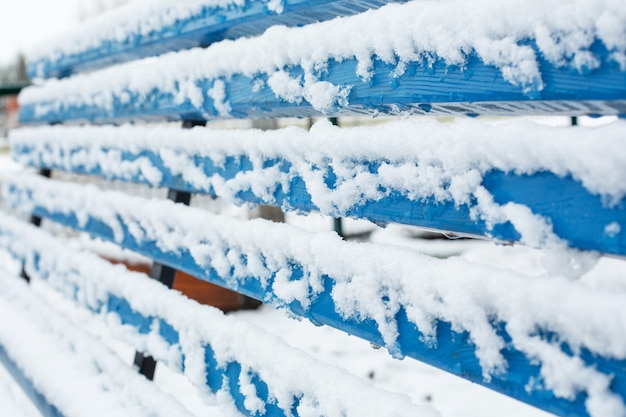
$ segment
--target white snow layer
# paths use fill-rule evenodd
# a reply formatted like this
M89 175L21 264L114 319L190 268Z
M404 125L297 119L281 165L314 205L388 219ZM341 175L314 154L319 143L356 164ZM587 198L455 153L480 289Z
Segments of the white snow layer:
M207 401L217 401L221 406L233 408L226 381L215 399L206 384L205 346L209 345L214 352L218 365L225 368L230 362L236 361L243 367L239 383L251 411L265 407L247 378L248 372L258 375L269 386L269 394L284 411L292 409L294 398L301 398L296 408L300 416L393 416L410 415L435 417L439 414L429 407L417 407L404 395L394 394L375 388L369 383L338 368L320 363L304 353L288 346L278 338L234 317L226 316L215 308L201 305L141 274L126 270L123 265L113 265L90 253L71 249L43 231L0 213L0 245L19 258L26 260L26 270L31 278L44 280L88 309L102 314L115 334L141 351L147 352L176 370L184 369L184 373ZM111 295L127 300L134 311L156 320L163 319L179 333L179 344L170 346L159 336L156 321L148 335L140 335L134 327L121 325L114 312L107 315L106 302Z
M468 331L486 379L505 373L508 365L501 352L507 345L517 349L541 366L541 383L560 397L572 399L580 392L587 393L586 408L592 416L623 415L626 411L622 400L610 391L611 377L561 350L560 343L567 343L574 353L586 348L598 355L621 360L626 358L626 315L624 294L590 288L580 281L572 281L560 276L532 276L472 263L456 258L443 260L426 257L410 250L380 245L345 242L333 233L310 234L286 225L257 220L244 222L220 217L203 211L160 200L151 201L117 193L21 175L4 180L4 200L15 208L28 212L36 205L52 212L75 213L81 227L92 217L110 226L119 244L126 233L140 243L154 243L161 251L175 253L187 250L201 269L214 270L235 289L250 279L258 280L266 295L266 301L280 307L297 300L307 309L323 290L324 276L330 277L334 283L331 295L338 313L345 318L375 321L389 351L396 354L398 331L395 316L402 306L405 310L409 321L416 324L429 342L436 343L436 321L450 322L454 331ZM512 340L508 344L494 329L493 322L503 322ZM294 265L301 266L303 276L295 281L289 278ZM547 340L540 335L542 331L558 333L558 340ZM17 187L11 194L7 192L10 186Z
M243 130L215 130L201 127L185 130L172 126L142 127L61 127L22 128L11 132L10 139L14 148L27 147L28 153L13 153L19 163L67 169L100 170L105 177L144 180L158 186L164 172L143 155L133 161L123 160L122 153L137 155L144 151L154 154L171 174L178 175L199 191L212 192L230 202L241 204L238 193L250 190L268 204L275 204L273 193L280 187L289 194L291 180L297 176L303 179L314 205L327 215L339 216L367 201L377 201L395 192L416 202L431 197L438 202L452 202L458 206L476 201L472 211L473 218L485 221L488 227L509 221L516 227L524 243L534 246L562 246L546 220L514 204L498 205L482 184L483 176L493 169L518 175L550 172L560 177L570 176L581 183L591 194L600 195L607 206L616 206L626 195L626 148L621 144L626 131L626 122L620 121L606 126L591 128L548 127L525 121L515 121L493 125L477 120L466 119L444 124L430 120L398 121L375 127L339 128L326 121L317 122L310 131L294 127L273 131ZM228 157L248 157L252 165L232 177L205 173L197 157L208 157L219 168ZM267 167L266 162L279 159L291 163L288 172L281 171L278 164ZM324 181L329 167L338 178L331 187ZM376 173L369 172L367 162L381 163ZM608 232L618 235L622 230L607 224Z
M190 416L184 407L143 377L95 339L82 332L49 307L31 291L21 278L0 273L0 314L7 319L0 321L0 342L9 356L33 383L36 389L40 392L67 417L95 416Z
M345 102L350 86L342 86L319 80L319 74L325 70L330 60L342 61L356 58L358 62L356 73L365 83L373 76L373 58L396 66L396 74L401 75L410 61L431 62L437 57L444 59L448 65L465 66L468 54L475 53L485 64L499 67L504 78L527 92L542 90L544 83L539 66L539 54L554 66L570 66L581 72L599 67L602 59L590 48L597 40L608 50L610 58L626 70L626 3L620 0L508 0L449 0L444 1L414 1L404 4L390 4L380 9L299 28L272 27L259 37L219 42L206 49L192 49L120 65L87 75L80 75L59 81L49 81L44 86L27 88L20 95L20 105L37 104L37 114L43 114L62 104L111 106L113 96L123 101L129 93L143 98L155 90L171 94L181 103L188 101L202 111L197 100L203 97L197 81L226 78L238 73L253 78L264 74L276 96L289 101L308 101L319 111L328 111L333 104ZM302 66L304 75L295 79L283 71L294 66ZM536 43L537 51L522 41L531 39ZM228 108L228 102L220 104L224 110Z
M111 42L127 42L132 45L132 39L151 36L179 22L201 14L203 10L212 9L221 9L225 11L236 6L241 7L247 4L246 0L136 0L128 4L83 22L70 31L49 39L27 51L27 58L29 62L44 60L54 61L60 58L83 53L89 50L96 49ZM272 7L268 2L268 8Z

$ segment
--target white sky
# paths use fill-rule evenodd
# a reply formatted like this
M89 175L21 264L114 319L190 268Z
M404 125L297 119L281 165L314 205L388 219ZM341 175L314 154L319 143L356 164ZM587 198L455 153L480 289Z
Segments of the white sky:
M80 3L86 0L0 0L0 65L12 62L18 53L52 35L62 32L78 22Z

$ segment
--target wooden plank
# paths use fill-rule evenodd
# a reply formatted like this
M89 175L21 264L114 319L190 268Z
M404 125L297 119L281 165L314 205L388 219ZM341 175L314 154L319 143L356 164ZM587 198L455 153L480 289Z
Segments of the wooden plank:
M113 265L89 253L71 249L48 234L7 216L0 216L0 239L2 246L23 263L33 279L43 280L82 306L102 317L114 335L158 359L186 376L206 400L212 400L212 394L217 395L219 404L233 403L244 416L258 416L263 407L267 416L310 415L312 403L320 415L334 417L362 415L375 409L376 415L387 416L412 415L439 416L432 408L414 406L407 397L382 391L367 382L339 369L321 363L287 345L280 340L234 317L226 316L214 308L200 305L144 276ZM325 389L328 378L335 382L332 392Z
M451 124L410 122L360 129L338 129L321 124L309 132L293 128L274 132L218 131L197 128L192 132L163 128L67 128L61 127L26 129L10 134L15 159L25 165L100 176L111 179L136 182L190 192L216 195L236 204L270 204L286 210L305 212L317 211L329 216L363 218L379 224L400 223L465 235L488 237L504 242L520 242L537 247L547 247L557 238L570 247L626 256L626 209L619 194L610 195L607 166L614 167L611 176L619 178L626 162L620 159L619 145L626 126L620 123L597 129L552 128L523 122L494 126L470 120ZM547 224L545 235L535 228L527 229L527 221L516 214L526 208L535 222ZM453 197L450 184L462 184L475 181L472 191ZM584 185L592 182L603 183L604 193ZM571 149L587 149L582 157L569 157ZM474 150L475 160L467 152L458 151L451 157L450 149ZM513 204L519 210L509 215L505 208ZM411 175L411 180L397 181L401 175ZM497 217L487 215L494 210L502 211ZM509 157L513 148L518 160Z
M103 67L172 51L207 46L216 41L260 34L273 25L298 26L358 13L393 2L389 0L283 0L276 4L266 1L246 1L217 5L213 1L202 7L195 6L182 18L173 20L167 15L175 15L182 5L173 2L155 10L131 6L100 17L94 26L87 22L54 41L50 41L45 45L46 51L40 52L43 56L28 63L27 71L30 78L65 77L75 73L94 70ZM84 45L80 44L85 38L94 40Z
M607 342L626 330L618 329L626 320L614 318L624 314L622 295L616 293L606 294L569 280L531 277L453 259L441 260L425 258L414 252L380 246L352 244L327 235L316 236L297 231L285 225L242 222L215 217L205 212L160 201L149 201L83 187L64 185L56 188L49 180L26 181L23 177L10 181L4 199L17 209L31 210L41 216L119 244L200 278L287 309L316 323L329 325L387 348L395 355L412 357L559 415L590 415L598 393L591 387L572 386L566 377L568 388L561 389L548 370L562 370L574 365L576 375L593 375L586 384L601 380L611 392L602 392L603 397L622 405L626 392L626 377L623 373L625 353L600 353L614 344ZM472 295L480 294L479 300L489 300L483 318L476 321L487 327L474 328L463 322L466 318L475 324L470 313L481 306L463 307L463 314L439 315L456 305L444 292L451 291L460 298L452 298L462 305L472 301ZM576 334L594 334L583 342L570 339L563 327L550 325L564 318L575 320ZM495 349L504 369L486 362L485 349ZM537 322L526 316L545 311L544 299L550 299L550 312ZM435 317L431 330L415 317ZM531 325L520 336L518 325ZM361 294L364 299L350 298L349 294ZM587 330L581 332L580 324L584 322ZM516 300L520 302L519 308L512 304ZM586 299L584 305L575 300Z
M605 14L622 15L623 5L615 3L600 9L589 3L562 2L555 6L533 0L535 19L518 19L520 4L510 8L488 7L481 13L475 13L475 5L461 1L393 4L345 18L292 28L274 27L259 36L215 43L205 49L197 48L114 66L24 90L20 97L22 123L56 123L72 120L106 122L143 118L199 120L226 118L250 118L403 114L447 115L588 114L626 115L626 71L623 65L623 52L613 41L625 23L618 17L610 30L600 30ZM501 23L493 28L485 24L490 17ZM552 19L552 13L563 12L564 19ZM471 27L475 29L458 32L458 27ZM391 24L400 29L390 31ZM571 41L576 50L568 49Z
M52 416L60 410L64 415L105 415L109 413L120 416L167 416L173 413L187 417L191 416L183 406L133 370L130 365L125 365L119 357L95 338L84 332L54 310L35 294L21 278L0 273L0 310L3 316L12 318L0 323L0 340L3 350L52 406ZM59 375L63 375L63 388L59 389ZM160 399L158 405L154 401L155 397ZM130 396L127 390L132 387Z
M24 102L20 110L20 122L25 124L82 121L99 123L130 120L140 118L168 120L211 120L227 118L250 118L403 115L457 116L496 115L504 116L523 115L626 115L626 73L605 54L600 67L584 74L578 73L567 67L558 67L540 59L545 89L529 92L522 86L517 86L504 79L500 69L484 63L475 55L471 54L465 67L451 66L441 59L409 62L403 74L398 77L396 65L388 64L373 57L373 77L366 81L357 74L358 60L350 59L339 62L329 61L327 71L319 75L319 82L324 82L345 93L345 98L339 95L327 105L314 107L307 99L288 100L279 96L269 85L269 75L263 73L253 77L234 73L221 78L198 77L192 85L203 98L195 103L188 99L180 100L190 86L181 78L180 84L166 91L161 90L155 85L149 94L135 89L131 83L110 87L104 79L98 79L99 74L94 74L85 79L61 81L53 88L70 91L65 100L53 98ZM145 73L148 80L161 71L157 62L148 62L136 68L136 78ZM297 82L302 82L302 67L288 67L285 72ZM223 100L214 100L211 93L220 89ZM87 83L96 87L86 91L80 91ZM32 89L46 92L46 85ZM108 104L103 106L99 104L105 97Z

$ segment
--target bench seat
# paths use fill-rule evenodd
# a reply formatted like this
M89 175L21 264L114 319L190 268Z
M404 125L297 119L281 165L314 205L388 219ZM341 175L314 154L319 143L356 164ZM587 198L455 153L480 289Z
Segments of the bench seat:
M348 128L330 126L356 116L567 116L567 124L576 124L580 115L626 116L626 6L618 1L560 0L463 0L391 2L385 6L380 0L192 0L186 3L162 0L151 5L134 3L45 46L30 68L39 78L19 95L21 128L10 135L16 159L42 175L20 172L2 179L2 202L8 209L30 215L33 225L52 222L104 239L154 260L150 275L164 285L157 291L167 293L178 270L283 309L290 315L327 325L385 348L396 358L411 357L563 417L626 416L626 335L623 286L595 285L586 274L604 254L621 259L626 254L623 121L597 128L541 127L523 120L502 124L497 118L448 122L401 120L386 125ZM116 318L130 332L139 370L150 379L155 362L150 356L190 375L196 386L250 416L333 415L432 415L434 411L375 393L357 380L330 385L313 364L304 372L280 359L268 336L252 331L265 347L257 354L228 350L233 346L251 349L236 323L182 304L176 296L151 297L153 289L124 292L143 280L85 257L88 266L73 263L83 255L68 252L15 219L0 217L0 244L24 265L24 277L46 280L90 310ZM534 275L521 260L485 262L462 257L434 258L391 245L349 242L332 233L308 233L290 225L259 220L241 221L188 206L193 194L204 194L238 204L267 205L294 212L368 219L380 225L401 224L443 231L452 237L478 237L501 244L520 243L543 250L546 267ZM270 119L334 117L305 129L226 131L197 126L232 119ZM167 202L77 184L76 173L167 188ZM112 284L97 272L98 284L82 281L93 269L125 277L124 284ZM182 121L182 126L144 125L153 122ZM58 181L56 170L69 172L70 182ZM192 312L184 320L170 309ZM239 127L262 126L260 120Z
M626 345L615 335L626 334L622 294L593 289L562 276L534 277L455 259L437 260L398 248L345 242L332 234L311 235L289 226L262 221L239 221L167 201L148 200L108 191L21 174L4 180L4 201L17 210L28 212L110 241L205 280L237 291L318 323L332 326L386 348L396 357L409 356L549 410L586 410L591 413L597 398L612 398L611 403L624 395L621 368L626 358ZM599 393L596 383L606 388ZM565 369L572 370L564 378Z
M487 8L480 14L474 13L476 5L463 1L395 3L354 16L295 28L273 27L261 36L217 43L205 49L192 49L110 67L102 70L28 88L20 95L20 122L25 123L57 123L68 121L113 122L141 117L167 119L202 120L221 118L258 118L395 114L452 115L593 114L626 115L626 88L625 47L614 39L624 31L623 22L617 21L611 31L600 29L604 13L620 14L620 6L614 2L606 9L579 0L575 5L559 0L552 11L570 17L556 20L537 3L536 19L519 19L517 8ZM495 28L482 27L488 17L503 23ZM517 6L532 11L532 6L516 1ZM576 15L588 16L584 23L574 19ZM561 41L546 39L546 31ZM388 31L390 23L402 30ZM460 25L471 30L459 30Z
M24 263L26 271L31 278L47 283L86 309L101 316L116 337L185 375L206 401L213 402L213 395L217 396L219 404L227 411L234 404L243 415L253 416L265 412L267 416L306 415L308 409L316 408L323 416L357 416L372 413L382 416L415 415L437 417L438 413L429 407L415 405L405 396L382 391L343 370L322 363L287 345L279 339L237 318L226 316L215 308L198 304L142 274L128 271L122 265L113 265L90 253L69 248L46 232L6 215L0 215L0 241L13 257ZM335 381L331 388L322 381ZM164 415L175 415L164 409Z

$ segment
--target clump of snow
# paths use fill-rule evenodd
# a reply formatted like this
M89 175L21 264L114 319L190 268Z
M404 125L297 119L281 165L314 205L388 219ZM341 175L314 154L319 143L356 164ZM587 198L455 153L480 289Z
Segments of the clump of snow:
M570 249L544 250L542 261L544 267L549 271L553 273L558 273L571 279L579 279L595 267L601 255L596 252L583 252Z
M293 208L287 203L275 200L278 187L289 194L294 178L301 178L314 205L323 213L334 216L344 216L365 203L379 201L395 192L417 202L430 198L438 202L453 202L456 206L469 205L475 219L485 221L489 227L511 221L526 244L541 247L562 247L564 243L555 237L547 220L532 213L527 207L516 204L497 205L483 183L484 176L494 170L520 175L548 172L579 181L589 193L600 196L608 208L621 204L626 194L626 149L620 144L626 130L626 122L618 121L601 127L548 127L525 121L514 121L492 125L483 121L466 119L445 123L429 120L404 120L376 126L349 128L339 128L326 121L317 122L310 131L294 128L271 131L245 130L217 130L199 127L185 130L170 126L144 127L62 127L24 128L11 131L10 138L16 160L26 165L50 167L70 171L95 172L107 178L146 182L157 187L164 178L178 175L197 191L218 195L230 202L243 204L242 193L248 192L268 204L282 204L285 209ZM250 160L248 167L233 174L220 171L229 158ZM607 225L606 235L618 233L619 224ZM202 158L207 158L219 169L207 171ZM333 184L326 183L326 174L331 169L336 178Z
M306 81L302 82L302 77L293 78L286 72L281 70L276 72L269 77L267 83L277 97L293 103L301 103L304 99L308 102L316 109L326 113L330 113L335 105L346 105L350 87L341 87L326 81L318 81L312 80L310 76L304 77Z
M284 8L284 0L270 0L268 4L268 9L277 13L282 13Z
M578 353L585 348L599 356L621 360L626 359L626 320L623 293L587 287L582 281L572 281L564 276L531 276L472 263L456 258L441 260L422 256L412 251L379 245L344 242L332 233L310 234L285 225L256 220L244 222L218 217L203 211L165 201L151 201L88 187L81 187L23 175L5 180L4 199L15 208L28 211L36 207L43 208L51 213L76 214L79 228L86 228L88 220L93 219L107 224L113 231L111 237L119 243L136 240L139 248L150 247L151 255L190 253L195 265L189 266L202 271L214 271L224 279L231 288L242 288L252 281L263 290L257 295L276 305L285 307L294 299L304 306L312 306L323 292L328 279L332 285L330 292L336 312L346 319L374 321L388 349L399 356L397 314L403 308L409 321L418 327L426 339L432 342L437 341L436 322L450 322L454 331L468 333L486 380L503 375L509 366L503 352L511 346L540 366L541 384L565 399L582 392L588 395L587 410L593 415L598 415L600 402L625 411L623 400L610 390L611 377L581 360ZM496 324L503 324L511 341L505 341L495 328ZM289 274L295 267L301 271L302 277L289 279ZM229 346L237 345L237 339L226 338L223 343ZM567 343L572 353L561 350L561 343ZM549 340L548 333L558 334L558 340ZM282 357L267 351L266 356Z
M225 83L221 80L216 80L214 83L212 88L207 92L208 96L212 99L214 103L213 105L217 111L220 116L225 117L229 115L231 111L231 107L226 101L226 94Z
M607 224L607 225L604 230L604 233L608 236L612 238L613 238L620 234L621 232L621 227L618 222L614 222Z
M336 101L340 101L350 87L345 85L315 84L330 61L358 60L357 75L366 83L372 78L374 59L396 66L396 75L402 74L409 62L431 62L439 57L452 66L465 67L469 56L474 54L486 64L499 68L506 80L519 87L530 96L543 89L544 83L539 64L540 56L557 67L568 66L581 73L601 66L602 58L591 48L597 41L609 51L609 59L626 68L626 5L618 0L554 0L548 3L541 0L512 0L505 2L494 0L450 0L442 2L418 1L390 5L354 16L297 28L271 27L260 37L219 42L206 49L189 50L121 65L86 75L81 75L24 90L20 96L20 105L35 105L37 114L43 114L62 104L78 106L95 104L99 101L109 102L110 97L120 98L130 92L139 99L156 90L178 96L185 93L177 89L177 80L198 85L203 80L225 79L237 74L256 79L262 75L274 80L273 91L287 91L296 98L293 79L281 75L284 70L300 67L304 72L302 88L311 90L311 104L321 111L326 110L329 101L327 94L334 91ZM196 88L191 88L190 104L197 98ZM289 85L279 87L276 76ZM323 90L322 101L318 102L319 90ZM536 49L528 44L529 40L536 44Z

